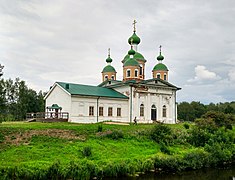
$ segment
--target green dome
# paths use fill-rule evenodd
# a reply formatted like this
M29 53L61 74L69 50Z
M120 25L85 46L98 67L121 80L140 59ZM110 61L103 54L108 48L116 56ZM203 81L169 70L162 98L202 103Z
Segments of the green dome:
M128 52L128 55L134 55L135 53L136 52L132 49L131 48Z
M168 68L166 67L167 66L162 63L159 63L156 65L155 66L153 69L153 71L157 70L168 71Z
M109 56L106 60L107 63L111 63L112 61L112 60Z
M131 42L133 44L137 44L138 45L139 44L141 40L140 39L136 34L135 31L132 36L128 39L128 42L131 46Z
M105 66L102 72L102 73L107 72L116 72L115 68L113 66L109 65L106 66L106 68Z
M146 61L143 55L138 52L135 52L134 57L137 61L138 60L146 62ZM124 63L126 60L130 58L130 56L128 53L124 58L122 62Z
M137 60L133 58L130 58L126 60L123 66L139 66L139 64Z
M160 54L157 58L157 60L161 60L161 62L164 58L165 57L161 55L161 52Z

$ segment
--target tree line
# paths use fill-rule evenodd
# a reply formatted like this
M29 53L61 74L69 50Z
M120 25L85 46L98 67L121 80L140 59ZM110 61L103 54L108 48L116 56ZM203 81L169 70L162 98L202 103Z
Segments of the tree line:
M213 111L216 112L218 112L226 114L231 114L235 115L235 101L222 103L215 103L217 104L212 103L205 105L199 102L193 101L191 103L187 102L182 102L178 104L178 119L181 121L193 121L198 118L202 117L205 113Z
M41 91L37 92L26 85L25 81L21 80L18 78L14 79L16 80L9 79L3 80L5 79L0 79L0 122L3 121L9 121L24 120L26 117L26 113L31 112L44 112L45 110L45 106L44 99L43 99L45 95L46 94Z
M46 93L41 91L37 92L26 85L25 81L21 80L17 77L15 80L9 79L4 80L3 77L0 81L0 121L7 121L24 120L26 117L26 113L37 112L45 112L45 106L44 97ZM216 104L212 103L205 105L199 102L193 101L191 103L187 102L182 102L178 104L178 119L181 121L193 121L198 118L199 118L204 114L210 111L220 112L227 114L235 114L235 101L222 103L218 103Z

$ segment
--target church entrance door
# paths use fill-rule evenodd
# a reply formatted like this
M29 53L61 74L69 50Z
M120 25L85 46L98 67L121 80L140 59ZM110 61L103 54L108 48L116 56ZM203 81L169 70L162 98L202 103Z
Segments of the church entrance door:
M155 105L152 105L151 110L151 120L156 121L157 114L157 110Z

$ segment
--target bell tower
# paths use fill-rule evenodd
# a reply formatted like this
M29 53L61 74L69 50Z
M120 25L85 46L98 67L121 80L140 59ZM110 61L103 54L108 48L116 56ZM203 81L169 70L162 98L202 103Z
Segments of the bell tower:
M107 80L116 80L116 71L114 67L112 66L111 65L112 60L110 56L110 47L108 50L108 58L106 59L107 65L103 68L102 75L102 80L103 82Z
M133 57L139 64L139 71L138 75L140 80L144 80L145 78L145 65L146 61L143 55L137 51L138 49L138 45L140 44L141 40L137 35L136 32L136 25L137 21L135 19L133 22L133 33L131 37L129 37L128 42L132 47L132 48L135 52L135 55L134 53ZM124 65L124 63L131 57L129 56L131 55L127 54L122 61L123 65Z
M134 52L132 45L131 48L128 52L129 58L124 62L123 67L123 81L132 80L139 80L140 66L138 62L134 57L135 51Z
M159 56L157 58L158 62L159 63L155 65L152 71L153 75L153 78L158 78L163 80L168 81L168 71L169 71L166 65L161 62L164 60L164 56L162 56L161 51L162 46L160 44L159 51Z

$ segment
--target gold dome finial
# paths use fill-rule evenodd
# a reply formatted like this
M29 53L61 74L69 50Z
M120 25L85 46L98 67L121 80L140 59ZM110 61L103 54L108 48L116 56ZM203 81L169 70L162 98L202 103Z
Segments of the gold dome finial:
M134 19L133 24L134 32L136 32L136 25L137 21L135 20Z
M108 57L110 57L110 48L108 48Z

